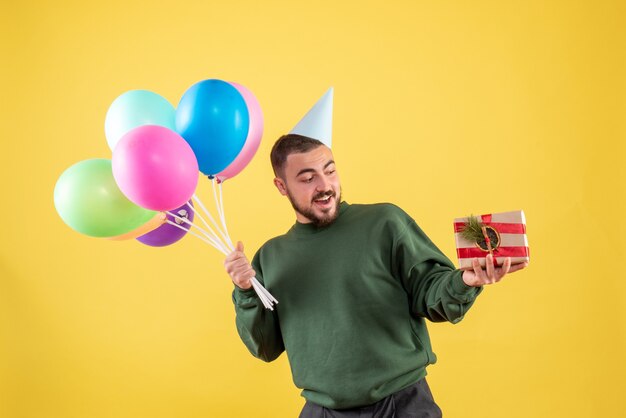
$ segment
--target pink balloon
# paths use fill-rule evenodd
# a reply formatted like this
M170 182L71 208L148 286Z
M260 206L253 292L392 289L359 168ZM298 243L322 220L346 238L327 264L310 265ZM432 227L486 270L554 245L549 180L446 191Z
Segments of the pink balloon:
M129 200L142 207L158 211L165 211L175 209L181 206L191 198L195 191L198 180L198 163L192 149L184 139L175 132L165 127L152 125L144 125L131 130L124 135L117 144L113 153L112 166L113 175L120 189Z
M236 88L243 97L248 109L249 115L249 129L247 138L242 149L234 160L223 170L215 176L220 181L224 181L237 175L247 166L258 150L263 133L263 115L259 104L255 96L246 87L234 82L229 82L232 86Z

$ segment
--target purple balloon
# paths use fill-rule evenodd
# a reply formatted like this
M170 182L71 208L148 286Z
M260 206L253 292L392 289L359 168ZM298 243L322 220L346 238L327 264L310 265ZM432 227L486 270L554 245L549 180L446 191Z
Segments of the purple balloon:
M140 242L147 245L155 247L161 247L170 245L178 241L184 237L187 232L181 229L167 223L163 223L160 227L141 236L136 239ZM189 222L193 222L194 216L194 212L185 204L172 211L169 211L183 218L186 218ZM175 217L167 213L167 219L187 229L190 229L190 225ZM193 207L193 204L190 200L188 203Z

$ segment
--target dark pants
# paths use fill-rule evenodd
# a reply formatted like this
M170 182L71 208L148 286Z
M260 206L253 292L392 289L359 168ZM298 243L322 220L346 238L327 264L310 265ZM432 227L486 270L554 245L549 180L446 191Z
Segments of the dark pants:
M357 408L338 410L329 409L307 401L299 417L300 418L441 418L442 414L441 410L435 403L431 392L425 379L421 379L420 381L371 405Z

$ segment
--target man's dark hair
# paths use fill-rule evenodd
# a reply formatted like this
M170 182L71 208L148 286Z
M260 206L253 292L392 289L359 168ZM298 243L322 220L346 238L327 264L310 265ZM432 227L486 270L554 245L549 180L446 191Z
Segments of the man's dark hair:
M288 134L280 137L273 146L270 156L272 167L276 176L284 179L284 168L288 155L295 153L304 153L324 144L320 141L306 136L295 134Z

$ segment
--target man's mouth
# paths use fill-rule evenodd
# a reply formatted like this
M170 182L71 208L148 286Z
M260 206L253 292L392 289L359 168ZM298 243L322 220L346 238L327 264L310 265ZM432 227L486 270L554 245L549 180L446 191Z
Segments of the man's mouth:
M313 203L320 208L324 209L330 207L334 198L333 195L329 195L313 200Z

